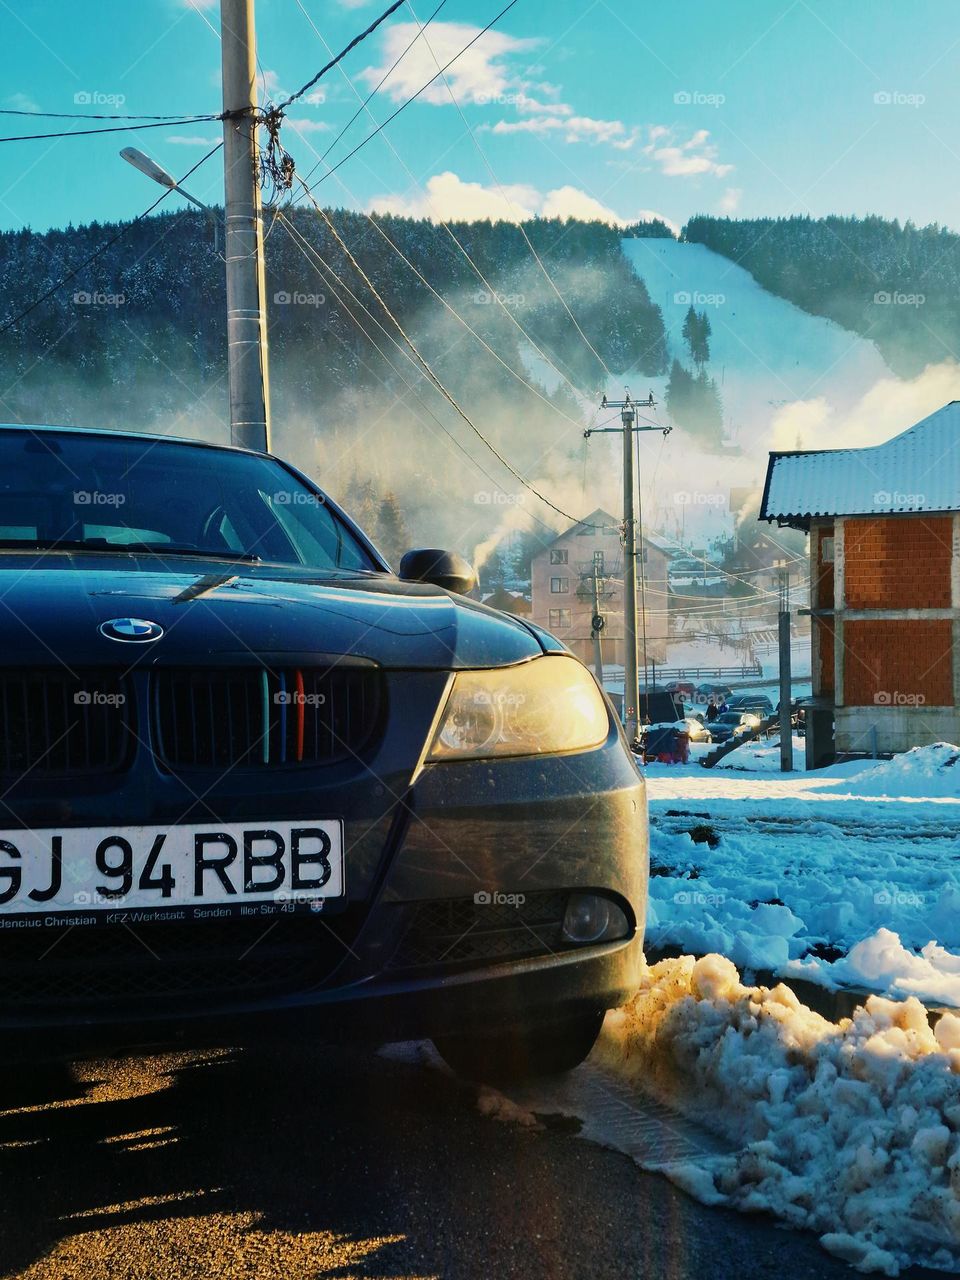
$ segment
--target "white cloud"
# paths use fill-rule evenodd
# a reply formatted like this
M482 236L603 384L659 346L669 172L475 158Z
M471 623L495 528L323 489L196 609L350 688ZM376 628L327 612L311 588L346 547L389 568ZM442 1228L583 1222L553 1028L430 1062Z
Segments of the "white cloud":
M28 94L21 92L16 92L4 99L4 105L11 110L36 112L40 110L39 106Z
M730 187L725 190L719 202L719 212L729 215L735 213L739 208L743 192L741 188Z
M665 176L677 176L682 177L706 174L718 177L724 177L733 170L734 165L717 162L717 147L710 140L709 130L697 130L686 142L678 142L672 133L663 126L653 126L649 132L650 142L643 149L658 165ZM667 145L656 145L663 140Z
M432 177L427 181L425 194L419 192L407 197L385 195L373 197L368 206L371 211L388 212L410 217L449 220L469 220L514 221L532 218L536 213L541 197L535 188L519 184L505 186L501 189L463 181L453 172L448 171Z
M333 127L329 122L299 117L285 117L285 124L301 135L328 131Z
M566 143L588 142L593 145L611 144L622 149L633 145L636 138L628 133L625 125L619 120L605 120L582 116L558 114L540 114L515 121L500 120L492 128L493 134L502 135L525 133L534 135L559 134Z
M486 219L511 222L530 219L536 216L566 219L600 220L617 226L660 218L677 233L679 229L667 218L648 210L637 211L627 218L578 188L566 186L543 192L532 186L521 184L498 187L463 181L455 173L448 171L431 177L426 185L426 193L418 192L408 197L388 195L376 196L367 204L370 211L387 212L403 216L445 221Z
M503 60L506 56L535 48L541 42L536 39L520 39L495 31L487 31L465 53L460 51L483 30L473 24L440 22L431 24L427 35L415 41L385 83L382 91L398 102L414 94L452 58L460 53L456 62L444 73L457 100L462 103L486 103L508 97L516 85ZM358 77L369 86L376 85L404 51L419 29L416 23L397 23L387 30L383 44L381 65L365 68ZM450 104L450 99L442 78L437 78L420 96L419 100L438 105Z
M163 139L169 144L184 146L200 146L211 147L217 143L219 139L211 136L197 135L168 135Z

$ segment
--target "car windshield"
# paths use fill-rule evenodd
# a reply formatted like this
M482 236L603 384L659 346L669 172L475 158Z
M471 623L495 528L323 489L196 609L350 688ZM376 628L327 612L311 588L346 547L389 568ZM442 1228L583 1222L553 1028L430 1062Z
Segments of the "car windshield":
M278 462L268 458L182 442L51 431L0 430L0 548L64 549L94 552L125 551L266 562L320 569L370 570L379 568L324 500Z

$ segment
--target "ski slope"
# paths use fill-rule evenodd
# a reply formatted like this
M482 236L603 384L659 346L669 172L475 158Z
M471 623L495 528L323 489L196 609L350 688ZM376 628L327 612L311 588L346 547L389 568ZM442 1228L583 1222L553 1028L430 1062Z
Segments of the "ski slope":
M712 329L708 370L720 386L729 438L747 448L760 431L764 431L778 408L784 403L824 396L838 408L846 408L864 395L877 380L891 373L872 343L830 321L810 315L762 288L747 271L703 246L662 239L624 239L623 251L663 313L671 353L689 365L689 353L680 331L689 305L707 313ZM654 378L632 388L638 394L645 394L648 382L658 399L662 398L667 380Z

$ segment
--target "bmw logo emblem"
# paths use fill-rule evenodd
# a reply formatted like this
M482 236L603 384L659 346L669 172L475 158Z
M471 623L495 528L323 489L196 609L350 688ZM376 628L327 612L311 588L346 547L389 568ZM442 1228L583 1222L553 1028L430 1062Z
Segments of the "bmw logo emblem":
M112 640L137 643L158 640L164 633L163 628L158 624L152 621L135 618L117 618L102 623L99 628L100 633L105 637Z

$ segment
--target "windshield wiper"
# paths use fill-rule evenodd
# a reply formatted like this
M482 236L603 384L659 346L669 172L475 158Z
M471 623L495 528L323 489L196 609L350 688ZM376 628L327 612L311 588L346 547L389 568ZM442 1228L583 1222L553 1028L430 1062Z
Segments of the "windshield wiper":
M160 555L164 553L174 555L205 559L217 559L255 563L262 563L262 557L255 553L224 550L206 550L190 545L155 542L136 542L121 544L111 544L113 549L138 553L143 552Z
M5 538L0 540L0 549L36 551L83 551L96 553L173 555L204 559L215 559L237 562L262 563L262 557L254 553L219 550L204 550L195 546L156 542L115 543L103 538L87 539Z

